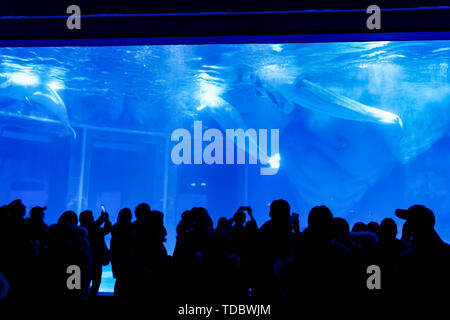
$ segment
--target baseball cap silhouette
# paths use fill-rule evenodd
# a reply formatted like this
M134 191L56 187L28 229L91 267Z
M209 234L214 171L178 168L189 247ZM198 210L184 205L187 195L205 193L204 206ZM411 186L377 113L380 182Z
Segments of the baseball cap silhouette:
M400 218L408 221L409 226L414 229L419 228L423 230L426 229L433 229L435 224L435 217L433 211L422 205L414 205L406 209L396 209L395 215Z

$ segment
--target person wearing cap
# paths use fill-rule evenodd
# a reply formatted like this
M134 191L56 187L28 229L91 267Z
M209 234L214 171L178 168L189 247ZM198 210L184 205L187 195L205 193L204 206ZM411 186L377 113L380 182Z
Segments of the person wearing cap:
M37 250L37 253L41 252L45 248L47 237L47 233L48 227L46 223L45 225L44 218L44 212L48 207L44 207L36 206L31 209L29 213L30 217L25 219L25 225L26 231L28 238L35 246Z
M414 205L407 209L397 209L395 213L397 217L406 220L412 236L413 247L405 252L400 256L396 270L396 275L397 289L402 293L404 297L414 295L416 296L433 295L448 289L450 284L450 246L443 241L434 229L435 223L435 217L433 211L422 205Z
M435 217L433 212L429 209L422 205L414 205L407 209L397 209L395 212L396 216L407 221L412 234L413 243L418 244L426 242L433 240L441 240L434 229L435 221Z

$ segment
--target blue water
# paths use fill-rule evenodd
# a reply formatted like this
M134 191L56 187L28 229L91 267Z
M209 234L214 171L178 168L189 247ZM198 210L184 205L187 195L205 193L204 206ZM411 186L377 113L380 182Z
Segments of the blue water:
M394 217L394 210L418 203L428 206L436 214L436 229L445 241L450 241L450 85L450 41L396 41L390 42L222 45L0 48L0 204L21 197L29 209L35 205L47 205L46 222L53 223L64 210L94 209L99 215L100 205L104 204L114 223L119 209L147 202L155 209L163 211L168 232L167 249L172 251L175 243L175 228L183 210L195 206L206 206L215 222L222 216L230 217L240 205L251 205L259 225L268 218L268 204L275 198L286 198L294 211L299 213L301 226L305 227L308 210L314 205L325 204L338 216L345 217L352 224L358 221L380 221L385 217ZM184 129L191 134L191 158L194 163L194 121L202 121L202 133L209 129L217 129L224 137L227 129L254 129L279 130L278 153L267 151L270 164L248 163L261 149L261 140L253 141L257 152L248 152L245 164L206 164L200 156L202 164L175 164L170 154L178 142L170 139L175 129ZM113 281L109 268L105 268L102 291L112 291ZM263 167L274 169L272 175L260 175ZM199 155L210 142L203 142ZM243 148L251 150L252 142L248 142Z

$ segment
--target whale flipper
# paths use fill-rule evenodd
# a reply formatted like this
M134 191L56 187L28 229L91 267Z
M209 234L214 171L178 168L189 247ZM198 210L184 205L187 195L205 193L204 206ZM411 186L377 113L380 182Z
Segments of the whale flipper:
M293 110L293 105L288 101L281 95L274 91L269 90L267 87L263 86L261 79L256 75L255 74L252 78L254 82L256 94L261 97L267 97L273 104L277 106L279 110L281 110L286 114L290 114Z
M64 102L56 91L50 86L46 85L45 88L48 92L38 91L33 92L29 99L27 96L28 101L35 102L47 109L51 113L64 125L66 129L64 131L61 135L64 135L64 132L69 133L75 140L77 136L75 131L72 127L69 120L66 107Z

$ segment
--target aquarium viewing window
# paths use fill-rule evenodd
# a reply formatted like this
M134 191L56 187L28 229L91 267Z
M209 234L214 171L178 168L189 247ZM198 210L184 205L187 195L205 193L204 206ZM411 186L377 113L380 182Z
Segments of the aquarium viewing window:
M299 212L301 228L305 227L309 210L315 205L326 204L336 216L344 217L352 224L358 221L378 221L385 217L395 218L395 208L406 208L416 203L425 205L435 212L437 230L446 242L450 241L450 89L450 40L396 40L388 35L384 41L357 41L337 35L333 42L315 42L311 35L298 43L277 37L258 43L237 43L146 44L132 45L125 39L97 45L95 40L61 45L46 40L43 47L38 41L24 46L2 44L0 51L0 199L3 204L21 197L29 210L34 205L47 205L46 223L55 223L62 211L92 209L97 217L103 203L113 224L121 207L135 208L142 201L163 212L168 235L166 245L170 253L175 246L176 226L184 210L198 205L207 208L215 223L222 216L231 217L239 206L251 206L258 224L268 219L268 205L272 200L282 198L289 201L293 212ZM110 269L104 269L101 291L113 292L113 282Z

